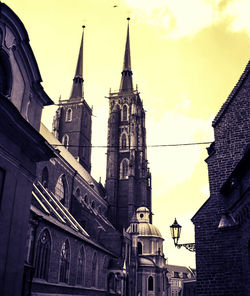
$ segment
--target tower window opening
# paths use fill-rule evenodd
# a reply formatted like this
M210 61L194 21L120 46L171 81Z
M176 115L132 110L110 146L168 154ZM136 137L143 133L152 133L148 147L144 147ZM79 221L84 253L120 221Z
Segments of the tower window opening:
M128 171L129 167L128 163L128 159L123 159L122 163L121 161L120 174L120 178L123 179L128 179Z
M67 108L65 120L67 122L71 122L72 120L72 110L70 107L68 110Z
M123 149L127 149L127 138L125 134L122 134L121 141L121 148Z
M123 114L122 119L123 121L127 121L127 107L125 104L123 107Z
M65 147L66 148L68 149L69 143L69 136L66 134L65 134L62 139L62 143Z
M153 277L151 276L149 276L148 281L148 291L153 291L153 287L154 289L153 285L154 287L153 283L154 285L153 281Z

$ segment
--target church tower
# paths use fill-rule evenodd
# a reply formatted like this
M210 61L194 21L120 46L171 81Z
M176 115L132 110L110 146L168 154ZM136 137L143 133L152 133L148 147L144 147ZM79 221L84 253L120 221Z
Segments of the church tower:
M83 76L83 52L84 30L84 25L83 27L83 31L75 74L70 98L66 100L59 100L59 107L54 118L53 125L53 133L59 140L70 152L89 173L91 169L91 131L92 119L91 121L92 110L84 99L84 94L83 85L84 81Z
M109 92L109 103L108 138L107 161L106 184L107 195L109 202L109 217L112 223L120 230L129 226L131 219L137 208L144 206L148 208L150 212L150 221L151 219L151 175L148 166L146 150L146 140L145 113L141 99L138 90L133 88L130 51L129 24L128 21L124 61L119 92Z

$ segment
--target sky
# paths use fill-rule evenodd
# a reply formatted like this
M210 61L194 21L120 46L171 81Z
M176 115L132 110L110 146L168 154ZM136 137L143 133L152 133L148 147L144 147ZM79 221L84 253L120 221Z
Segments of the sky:
M82 25L86 26L84 34L84 92L87 103L93 107L92 145L107 145L108 96L110 89L114 91L119 88L124 54L127 22L126 18L130 17L130 36L131 56L134 87L137 84L146 112L147 145L159 145L213 141L213 129L211 125L213 119L239 79L249 59L250 43L250 0L83 0L45 0L41 1L27 0L7 0L2 1L11 7L23 22L29 35L30 43L37 61L43 81L42 85L52 100L57 104L59 97L69 99L81 39ZM205 160L207 156L206 145L163 147L148 147L149 164L152 175L152 190L153 224L159 228L164 238L164 252L169 264L182 265L195 267L195 254L183 249L175 248L170 235L169 227L176 217L182 228L180 243L194 242L194 229L191 219L209 196L208 175ZM100 176L105 183L106 165L106 148L92 148L92 174L98 181ZM44 107L42 122L50 129L56 106Z

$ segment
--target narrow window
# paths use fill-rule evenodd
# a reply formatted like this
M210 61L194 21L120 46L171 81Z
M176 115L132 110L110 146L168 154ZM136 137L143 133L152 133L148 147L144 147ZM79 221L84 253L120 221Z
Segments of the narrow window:
M70 254L69 243L67 239L63 244L61 249L60 258L59 275L59 281L61 282L68 283L69 277L69 272L70 258Z
M138 255L141 254L142 254L142 244L143 243L139 242L137 244L137 251Z
M65 134L62 139L62 143L65 147L66 148L68 149L69 143L69 136L66 134Z
M128 163L128 159L123 159L122 163L121 161L121 165L120 178L123 179L127 179L128 177L128 170L129 168Z
M68 110L67 108L66 114L66 118L65 118L67 122L73 121L72 120L72 110L70 107Z
M46 188L48 188L48 171L47 167L44 167L43 171L42 172L42 185Z
M85 256L84 249L82 246L81 248L78 255L77 273L77 284L82 285L80 284L84 284L84 272Z
M121 143L121 148L123 149L127 149L127 138L125 134L122 134Z
M97 258L96 253L94 253L92 261L92 286L96 286L96 282L97 274L96 276L97 272Z
M47 229L40 234L40 235L38 239L36 251L35 262L35 274L34 276L41 279L48 280L49 263L51 247L51 241L49 233Z
M123 107L123 121L127 121L127 107L125 104Z
M149 276L148 281L148 291L153 291L153 287L154 289L153 284L153 277L151 276Z

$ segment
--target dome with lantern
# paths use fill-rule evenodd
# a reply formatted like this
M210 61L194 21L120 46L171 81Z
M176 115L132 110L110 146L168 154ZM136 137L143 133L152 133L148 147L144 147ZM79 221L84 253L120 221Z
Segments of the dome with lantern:
M138 236L145 236L162 238L162 236L158 228L152 224L150 222L150 217L149 219L150 213L150 212L148 208L146 207L141 207L136 210L136 214L133 217L131 221L131 224L127 230L128 233L134 232L132 225L132 224L137 223L137 230Z

